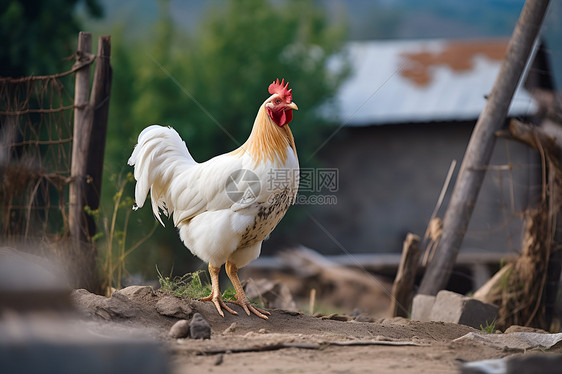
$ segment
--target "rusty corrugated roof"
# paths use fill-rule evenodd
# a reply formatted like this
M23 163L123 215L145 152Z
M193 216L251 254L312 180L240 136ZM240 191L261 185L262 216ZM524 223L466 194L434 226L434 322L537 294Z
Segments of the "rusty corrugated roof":
M382 124L420 122L476 120L485 106L485 95L489 94L500 68L508 43L507 39L495 40L467 41L438 40L350 42L347 46L347 53L352 66L352 75L342 86L336 97L341 121L349 126L377 125ZM509 110L509 116L529 115L535 112L536 104L528 92L520 86L517 90Z

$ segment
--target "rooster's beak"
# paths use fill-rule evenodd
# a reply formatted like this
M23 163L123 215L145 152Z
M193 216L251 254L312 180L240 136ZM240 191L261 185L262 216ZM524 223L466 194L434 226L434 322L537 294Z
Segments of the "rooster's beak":
M296 110L298 110L298 106L293 102L292 102L286 107L288 108Z

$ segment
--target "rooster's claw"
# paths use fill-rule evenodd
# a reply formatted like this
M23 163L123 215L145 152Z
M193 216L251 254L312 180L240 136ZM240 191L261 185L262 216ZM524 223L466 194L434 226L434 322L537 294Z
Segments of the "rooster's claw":
M216 308L219 314L223 317L224 317L224 313L221 308L223 308L233 315L237 315L239 314L228 306L226 304L220 296L216 296L212 293L207 297L199 299L201 301L212 301Z

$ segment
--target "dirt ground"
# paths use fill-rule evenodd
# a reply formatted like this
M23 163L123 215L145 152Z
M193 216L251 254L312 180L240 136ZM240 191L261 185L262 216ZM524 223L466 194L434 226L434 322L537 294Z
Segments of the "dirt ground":
M199 312L210 324L212 331L211 339L205 340L187 339L174 339L168 336L169 328L180 319L160 314L156 306L162 299L164 295L147 287L139 287L135 289L125 289L107 300L82 290L73 294L74 304L91 319L129 329L143 330L152 338L160 340L170 354L173 373L193 373L369 373L373 372L396 373L455 373L464 362L527 354L523 349L496 348L470 341L452 342L458 338L476 330L466 326L435 322L423 323L400 318L384 319L373 322L342 321L319 318L292 312L272 310L269 320L263 320L253 315L247 317L237 305L230 305L240 313L236 316L226 313L224 318L218 314L211 303L192 300L181 300L182 310L188 320L194 312ZM548 352L562 353L562 349L557 345Z

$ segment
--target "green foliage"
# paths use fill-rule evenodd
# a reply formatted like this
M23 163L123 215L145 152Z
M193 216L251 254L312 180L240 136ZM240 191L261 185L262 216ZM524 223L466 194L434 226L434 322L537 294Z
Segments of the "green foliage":
M132 173L128 173L125 178L113 175L112 178L116 183L116 190L113 196L113 204L111 212L111 216L104 214L104 209L99 209L93 210L89 207L85 207L85 212L90 215L96 220L98 227L98 233L92 238L97 244L102 260L98 262L100 264L104 288L109 296L112 288L120 289L123 278L127 273L125 261L128 256L152 236L157 226L157 222L153 222L152 229L147 231L148 233L130 245L127 239L131 209L133 205L133 199L125 194L126 185L134 180Z
M76 0L52 0L48 1L36 0L5 0L0 3L0 39L2 43L0 50L0 76L10 76L15 77L29 75L40 75L51 74L63 71L67 68L68 63L64 63L64 57L72 55L76 49L76 42L77 34L81 27L76 14L77 5L83 2ZM99 18L102 14L102 9L97 0L84 0L85 10L91 16Z
M496 320L494 319L490 324L486 319L486 326L480 325L480 330L485 333L495 333L496 329Z
M180 298L186 298L197 299L209 296L211 292L211 286L208 282L204 283L201 279L201 274L205 274L205 270L199 270L195 272L186 274L182 276L176 276L172 278L171 276L163 276L157 268L158 278L162 291L166 292ZM224 292L222 296L223 300L230 301L235 301L235 291L233 287L229 287Z
M156 267L158 278L162 291L169 293L177 297L184 298L188 297L191 298L200 298L208 296L211 292L211 287L209 284L205 284L201 281L200 274L205 272L201 270L195 272L186 274L182 276L177 276L172 278L169 276L164 277Z

